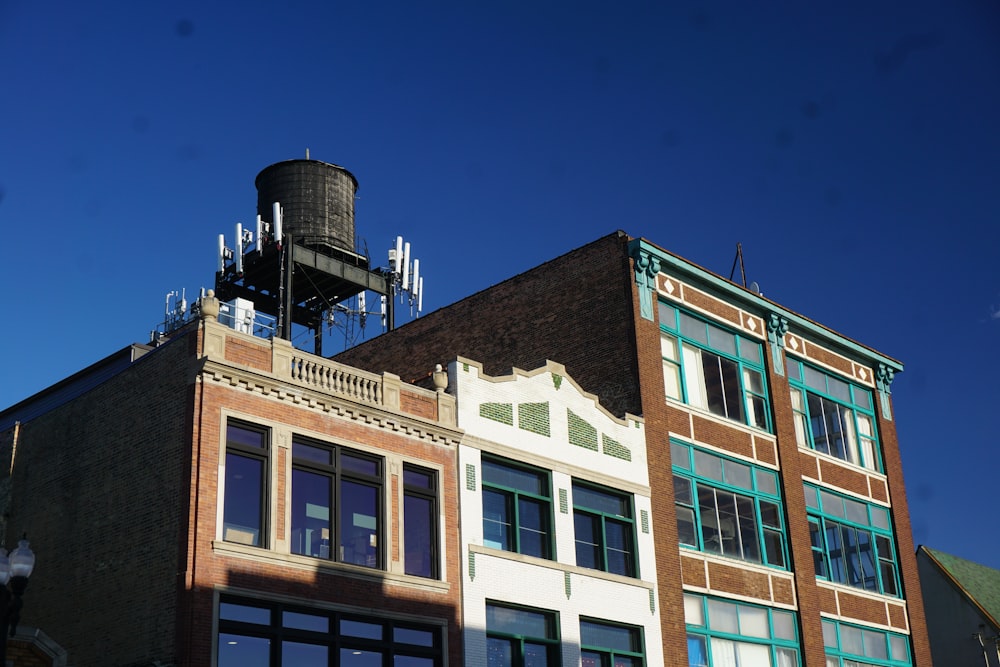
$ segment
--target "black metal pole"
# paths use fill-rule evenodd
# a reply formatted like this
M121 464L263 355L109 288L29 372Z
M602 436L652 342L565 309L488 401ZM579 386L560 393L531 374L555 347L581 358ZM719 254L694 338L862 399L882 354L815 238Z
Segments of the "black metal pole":
M15 576L10 579L9 586L0 587L0 627L2 631L0 635L0 667L6 667L7 661L7 644L8 636L14 636L20 619L20 612L23 606L22 596L27 588L28 578L23 576Z

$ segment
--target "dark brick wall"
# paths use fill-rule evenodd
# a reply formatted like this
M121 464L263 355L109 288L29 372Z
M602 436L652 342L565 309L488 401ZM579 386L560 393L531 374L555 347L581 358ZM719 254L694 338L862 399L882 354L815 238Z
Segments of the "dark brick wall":
M10 514L7 532L8 547L26 530L38 560L25 599L22 622L42 629L68 651L68 662L79 667L111 664L120 665L159 660L170 663L174 654L173 622L177 595L178 542L186 484L183 473L190 432L190 383L193 379L185 336L180 336L94 389L68 403L19 426L10 483ZM11 457L14 430L0 434L0 456L5 477Z
M507 374L513 366L530 370L544 365L547 359L557 360L584 389L599 396L602 405L618 416L641 411L633 336L631 280L626 235L616 232L503 282L429 314L335 356L337 361L372 371L398 373L405 383L425 378L438 363L445 365L459 355L483 363L485 373L496 376Z

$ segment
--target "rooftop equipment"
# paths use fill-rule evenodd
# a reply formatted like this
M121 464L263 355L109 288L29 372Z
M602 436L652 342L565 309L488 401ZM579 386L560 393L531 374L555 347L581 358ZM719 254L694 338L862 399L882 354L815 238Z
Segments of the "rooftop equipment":
M252 227L236 223L234 248L227 248L224 235L220 235L215 290L220 301L246 300L255 310L277 317L277 336L291 341L293 323L313 331L315 354L322 355L323 326L333 321L334 314L359 315L363 327L367 316L365 291L378 294L383 328L394 329L394 295L419 313L422 305L422 278L419 274L419 261L410 258L409 245L397 237L395 247L389 251L389 268L371 267L369 258L355 251L354 206L357 181L349 171L336 165L309 159L307 150L306 158L280 162L264 168L254 180L258 191L256 224ZM355 296L355 308L346 305Z

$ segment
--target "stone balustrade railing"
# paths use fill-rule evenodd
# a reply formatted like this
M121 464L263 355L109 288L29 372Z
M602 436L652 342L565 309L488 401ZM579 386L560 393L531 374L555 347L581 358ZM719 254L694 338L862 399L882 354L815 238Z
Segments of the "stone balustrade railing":
M456 426L456 407L454 397L442 391L433 391L402 383L399 376L389 373L375 374L296 349L287 341L277 338L268 340L235 331L213 320L206 320L204 355L251 368L271 374L276 380L392 411L403 412L412 416L429 417L448 426ZM401 396L404 392L406 397L401 406Z

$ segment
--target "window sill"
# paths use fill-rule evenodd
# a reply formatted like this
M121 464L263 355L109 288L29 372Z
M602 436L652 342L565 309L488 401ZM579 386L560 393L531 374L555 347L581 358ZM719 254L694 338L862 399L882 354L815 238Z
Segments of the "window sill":
M479 545L469 544L468 548L470 553L486 555L535 566L542 567L563 572L568 572L582 576L636 586L641 588L654 589L654 583L642 579L620 575L546 559L521 554Z
M832 591L864 597L873 600L884 602L902 604L906 604L906 599L901 597L875 592L868 590L834 582L816 577L816 586L828 589Z
M692 405L671 397L666 397L667 404L681 409L690 413L710 420L720 424L732 427L759 437L765 436L772 441L776 440L775 434L768 430L753 426L718 415L706 409Z
M832 463L846 469L869 475L882 480L887 480L887 476L883 472L865 467L855 463L821 452L810 447L799 444L798 447L800 451L810 454L820 460Z
M313 572L325 575L338 576L398 585L444 593L451 589L451 585L445 581L410 575L395 573L384 570L330 561L312 557L278 552L264 548L248 546L224 541L212 541L212 548L215 555L249 560L282 568L288 568Z
M729 566L738 566L745 569L770 574L782 574L791 576L792 572L788 569L784 568L722 555L711 552L705 552L689 545L681 544L679 546L681 555L697 556L706 561L715 562Z

